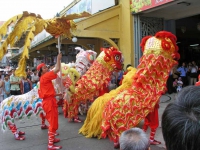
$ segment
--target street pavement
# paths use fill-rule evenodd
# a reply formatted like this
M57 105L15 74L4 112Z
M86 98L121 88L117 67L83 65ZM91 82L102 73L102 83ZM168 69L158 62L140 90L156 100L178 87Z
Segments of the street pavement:
M1 130L0 135L0 150L46 150L47 148L47 130L41 130L40 127L41 122L40 118L34 117L33 117L29 119L25 119L16 121L16 124L19 129L26 132L26 139L23 141L16 141L10 131L6 131L4 134ZM83 123L71 123L60 114L59 117L59 128L58 132L61 134L57 137L61 139L61 142L57 143L57 145L61 145L63 146L62 150L114 150L113 146L113 142L108 139L99 139L101 140L94 138L86 138L80 134L78 134L78 130L79 130ZM161 122L161 117L164 110L167 105L168 104L174 100L174 98L175 94L168 95L166 94L161 97L160 101L159 116ZM164 141L162 135L161 126L158 127L156 134L155 139L161 141L162 143L161 145L151 146L151 150L164 150ZM86 116L80 116L81 119L84 120ZM149 135L150 130L148 130L147 133ZM59 108L60 113L61 112L61 108Z

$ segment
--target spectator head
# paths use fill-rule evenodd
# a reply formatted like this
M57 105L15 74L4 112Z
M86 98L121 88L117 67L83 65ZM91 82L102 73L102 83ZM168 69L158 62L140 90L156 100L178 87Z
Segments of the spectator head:
M17 69L14 68L11 70L13 75L15 75L15 70Z
M192 61L192 65L196 66L196 62L194 61Z
M7 74L5 74L4 79L7 79L5 80L9 79L9 75Z
M30 72L30 69L28 68L27 67L25 71L28 73Z
M183 78L179 77L178 80L181 81L182 79Z
M120 146L120 150L150 150L149 139L143 130L139 128L131 128L131 129L124 131L121 135L119 141Z
M32 72L35 74L37 74L37 70L34 68L33 67Z
M178 94L175 101L167 106L162 116L162 130L164 139L166 144L166 148L169 150L194 150L198 149L200 141L200 90L200 86L190 86L183 88Z
M182 66L185 67L185 62L184 63L183 61Z
M126 69L131 66L133 65L129 64L126 66Z

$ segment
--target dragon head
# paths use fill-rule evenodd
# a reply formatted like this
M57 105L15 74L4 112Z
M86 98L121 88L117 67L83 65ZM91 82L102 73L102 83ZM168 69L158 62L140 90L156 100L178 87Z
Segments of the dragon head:
M124 60L121 52L117 49L113 47L109 47L111 48L103 48L101 49L102 51L99 56L98 61L101 60L99 61L103 61L105 62L107 67L112 69L113 71L117 71L121 70L123 66L122 65Z
M86 50L86 51L79 47L74 48L77 50L79 50L79 52L76 56L76 60L75 65L76 69L80 74L81 76L86 73L86 72L92 64L96 58L97 53L91 50Z

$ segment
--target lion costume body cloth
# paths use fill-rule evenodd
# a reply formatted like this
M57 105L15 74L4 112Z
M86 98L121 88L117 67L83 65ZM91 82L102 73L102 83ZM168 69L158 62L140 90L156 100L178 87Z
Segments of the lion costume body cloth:
M100 138L104 138L108 136L113 142L117 143L122 132L126 130L136 126L141 120L145 118L149 112L153 111L155 105L158 101L161 96L166 90L166 82L168 78L169 73L172 67L177 64L177 60L179 59L178 48L176 44L176 37L169 32L164 31L160 31L154 36L148 36L144 38L141 43L143 54L142 58L140 59L140 63L135 74L133 73L131 78L131 86L126 87L123 89L117 90L114 95L112 91L111 92L100 97L93 103L88 112L86 120L83 126L80 130L81 133L88 137L98 136Z
M86 73L82 76L80 80L77 81L76 85L75 92L71 97L68 106L63 106L68 108L67 110L69 111L65 112L64 111L65 117L66 117L70 118L69 119L77 117L78 113L78 107L80 103L80 102L84 102L87 100L93 100L95 96L99 96L99 91L103 86L107 86L110 80L111 73L115 70L117 71L122 69L123 58L122 57L122 53L115 48L111 47L112 48L103 48L101 53L100 54Z

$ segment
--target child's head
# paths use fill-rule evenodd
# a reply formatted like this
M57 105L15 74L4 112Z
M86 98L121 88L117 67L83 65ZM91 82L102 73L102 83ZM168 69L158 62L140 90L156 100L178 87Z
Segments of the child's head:
M4 77L7 81L9 79L9 75L7 74L6 73Z
M183 78L179 77L178 80L181 81L182 79Z

